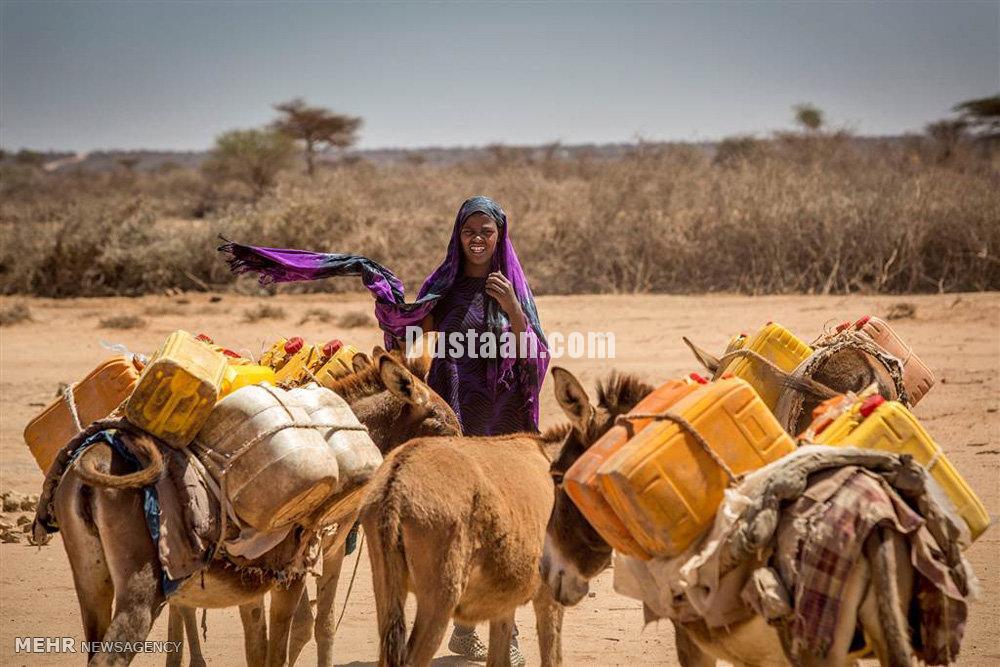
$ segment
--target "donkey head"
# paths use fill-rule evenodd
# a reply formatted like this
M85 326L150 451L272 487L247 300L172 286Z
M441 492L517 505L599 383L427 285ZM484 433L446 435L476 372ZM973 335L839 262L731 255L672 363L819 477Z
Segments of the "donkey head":
M613 374L597 385L598 401L594 405L577 379L565 369L556 367L552 370L557 400L570 421L570 426L561 428L565 433L560 451L549 468L556 486L555 501L547 528L540 573L561 605L574 605L588 593L590 580L610 564L612 549L587 521L562 488L563 475L589 447L613 426L616 418L631 409L654 388L634 376Z
M410 439L418 437L461 435L461 427L456 415L449 405L425 383L426 365L421 359L410 363L397 353L388 353L376 347L370 360L366 357L355 360L355 372L335 382L330 388L345 399L360 421L368 428L374 442L384 454Z
M873 384L877 385L879 394L888 400L898 400L896 385L889 371L884 364L875 357L861 349L853 348L845 348L831 354L812 374L812 380L838 393L859 392ZM798 418L795 432L800 433L808 427L813 410L825 398L817 392L803 392L802 410Z

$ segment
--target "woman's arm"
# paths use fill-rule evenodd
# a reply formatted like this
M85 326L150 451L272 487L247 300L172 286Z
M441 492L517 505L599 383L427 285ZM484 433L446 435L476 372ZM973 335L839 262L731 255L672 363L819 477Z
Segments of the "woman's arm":
M509 319L513 333L519 337L527 330L527 320L512 284L501 272L493 272L487 278L485 289L490 296L497 300L499 304Z

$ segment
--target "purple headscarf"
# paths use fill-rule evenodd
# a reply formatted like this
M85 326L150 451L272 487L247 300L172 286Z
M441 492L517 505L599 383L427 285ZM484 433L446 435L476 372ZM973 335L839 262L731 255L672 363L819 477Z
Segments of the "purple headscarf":
M477 213L485 214L497 223L499 237L491 262L490 271L499 271L511 282L529 325L526 334L537 347L538 355L520 359L502 358L491 364L488 382L509 387L513 379L513 365L519 361L530 365L537 378L536 390L541 387L549 359L545 338L539 322L533 295L510 240L506 215L501 207L489 197L475 196L465 201L457 214L445 259L424 282L414 303L406 303L403 282L389 269L370 259L356 255L248 246L228 241L218 249L226 255L231 270L236 273L259 272L261 283L313 280L339 276L361 276L364 284L376 299L375 314L385 334L385 344L388 349L396 348L404 336L406 327L419 325L453 284L461 271L462 260L461 229L468 218ZM510 329L510 322L495 299L490 298L487 305L486 322L489 329L497 335ZM536 393L533 409L537 423L538 402Z

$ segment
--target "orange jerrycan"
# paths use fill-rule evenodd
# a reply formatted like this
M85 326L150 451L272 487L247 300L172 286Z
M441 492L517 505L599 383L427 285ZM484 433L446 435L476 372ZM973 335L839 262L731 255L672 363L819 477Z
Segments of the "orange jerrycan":
M633 419L631 423L631 431L626 425L615 425L587 450L564 475L563 487L567 494L592 526L615 550L627 555L648 560L652 556L636 541L605 499L596 478L597 472L609 457L621 449L628 441L631 434L639 431L650 423L651 419ZM630 415L653 414L663 412L701 385L691 379L675 380L668 381L639 402L632 411Z
M931 370L894 331L884 320L876 317L866 316L855 323L855 328L870 338L878 345L901 361L903 365L903 383L909 396L911 406L915 406L937 381Z
M228 365L226 357L185 331L176 331L170 334L144 370L132 395L126 405L126 416L130 422L163 440L167 444L175 448L187 447L207 419L219 397Z
M72 386L72 394L80 425L85 427L94 421L105 418L131 395L143 366L133 357L116 355L100 365L83 379ZM50 404L25 427L24 438L40 469L44 472L48 471L62 447L79 433L71 408L66 398L60 398Z
M943 451L909 410L896 401L888 401L876 394L854 403L849 409L818 433L813 442L819 444L837 446L851 446L900 454L908 454L935 479L968 526L973 540L977 539L990 524L989 516L982 502L950 462Z
M750 385L738 377L717 381L700 387L675 403L668 413L686 420L698 438L674 421L658 420L648 425L599 468L597 477L605 498L639 544L653 556L673 557L685 550L712 522L732 474L736 476L755 470L793 451L794 443Z
M772 322L767 324L750 339L741 343L735 338L730 344L731 351L744 349L756 353L773 363L785 372L791 372L812 354L812 349L788 330L778 324ZM737 356L724 368L725 372L747 381L757 392L767 407L773 410L777 404L781 389L780 380L757 358L746 356Z

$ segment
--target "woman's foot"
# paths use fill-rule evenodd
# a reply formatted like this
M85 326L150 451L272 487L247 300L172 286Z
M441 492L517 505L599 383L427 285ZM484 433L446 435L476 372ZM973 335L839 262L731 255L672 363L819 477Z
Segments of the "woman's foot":
M462 626L456 625L451 636L448 647L450 651L471 661L476 662L486 662L488 651L488 647L478 636L475 627L467 628Z
M456 625L449 643L449 650L456 654L474 662L486 662L488 653L488 647L478 636L475 627L468 628ZM512 667L525 667L526 660L519 648L517 637L512 637L510 647L510 661Z

